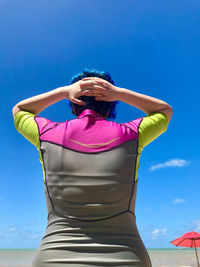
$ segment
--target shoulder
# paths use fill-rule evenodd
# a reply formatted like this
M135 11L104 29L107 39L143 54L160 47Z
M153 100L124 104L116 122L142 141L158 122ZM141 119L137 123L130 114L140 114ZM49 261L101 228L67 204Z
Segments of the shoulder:
M141 118L137 118L128 122L122 123L119 124L123 126L124 126L131 129L133 131L138 134L140 123L142 122L143 118L144 117L139 117Z
M53 122L50 120L46 118L39 116L27 111L22 110L18 112L17 112L14 117L14 123L15 127L19 133L20 133L29 141L33 144L38 147L40 144L40 136L44 133L62 123L60 122Z
M169 120L168 116L164 113L160 112L154 112L142 118L142 120L139 126L139 142L140 146L144 147L148 144L154 140L167 130L169 124Z
M145 128L161 127L164 129L162 130L167 130L168 125L169 123L169 119L167 115L165 113L161 112L154 112L146 116L142 117L142 118L139 129L142 132Z

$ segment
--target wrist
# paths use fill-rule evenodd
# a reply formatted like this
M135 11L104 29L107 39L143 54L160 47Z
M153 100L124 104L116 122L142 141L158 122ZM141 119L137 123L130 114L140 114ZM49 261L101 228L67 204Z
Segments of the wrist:
M116 88L117 96L117 100L121 100L126 89L118 87Z
M64 98L62 99L67 98L68 100L68 86L62 86L58 88L59 94Z

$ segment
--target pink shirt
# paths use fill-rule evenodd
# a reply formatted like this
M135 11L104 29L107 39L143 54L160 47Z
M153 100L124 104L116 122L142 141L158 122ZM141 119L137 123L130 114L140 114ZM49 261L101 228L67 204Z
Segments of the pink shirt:
M61 122L51 122L50 120L37 116L36 115L35 119L39 128L40 138L41 141L47 141L52 142L71 149L78 151L90 153L103 151L108 150L125 142L129 140L136 139L138 138L138 127L143 118L139 118L133 121L125 123L118 123L113 121L109 121L105 119L93 110L89 109L85 109L78 117L69 121Z

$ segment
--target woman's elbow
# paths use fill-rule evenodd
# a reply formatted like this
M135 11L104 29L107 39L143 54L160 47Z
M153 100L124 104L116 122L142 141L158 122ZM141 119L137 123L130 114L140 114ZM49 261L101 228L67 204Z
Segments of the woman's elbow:
M19 107L17 107L16 105L12 108L12 112L13 118L15 117L16 113L20 111Z
M173 109L172 106L168 105L168 107L166 109L165 113L167 116L169 120L170 121L172 117L173 113Z

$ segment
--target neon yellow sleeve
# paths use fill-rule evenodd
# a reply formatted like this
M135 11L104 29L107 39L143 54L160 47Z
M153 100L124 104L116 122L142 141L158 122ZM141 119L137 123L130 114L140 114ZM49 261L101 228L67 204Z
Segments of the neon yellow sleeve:
M40 147L39 130L36 122L34 118L36 115L31 113L27 111L20 111L18 112L17 112L14 118L14 123L15 127L20 134L21 134L30 142L35 146L38 148Z
M158 137L167 130L169 122L168 116L161 112L154 112L143 118L139 126L139 145L142 149L143 148Z

